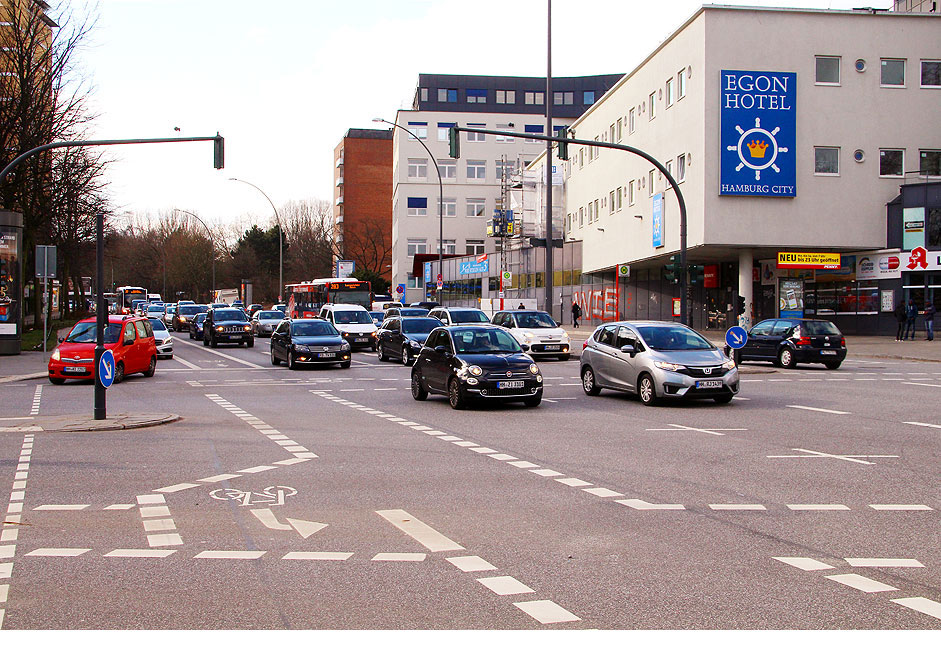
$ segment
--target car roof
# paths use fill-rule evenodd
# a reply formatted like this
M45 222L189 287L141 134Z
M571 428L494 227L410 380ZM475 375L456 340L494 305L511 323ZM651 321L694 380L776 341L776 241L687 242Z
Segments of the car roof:
M366 308L360 305L356 304L325 304L324 308L325 307L336 310L359 310L366 311Z
M478 324L469 324L445 326L438 327L451 332L458 330L476 329L491 330L506 330L501 327L494 324L484 323Z

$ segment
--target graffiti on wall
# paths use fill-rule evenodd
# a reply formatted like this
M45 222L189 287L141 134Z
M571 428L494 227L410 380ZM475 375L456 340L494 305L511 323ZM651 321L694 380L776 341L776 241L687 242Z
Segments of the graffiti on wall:
M605 321L618 319L617 300L617 290L614 286L606 288L588 291L578 291L573 293L573 298L582 309L583 318L590 319L597 319Z

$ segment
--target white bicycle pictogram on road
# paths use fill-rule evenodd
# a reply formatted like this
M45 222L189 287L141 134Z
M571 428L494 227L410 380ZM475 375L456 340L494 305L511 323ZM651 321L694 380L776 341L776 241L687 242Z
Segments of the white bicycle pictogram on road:
M248 506L262 504L281 506L285 504L285 498L296 495L298 490L285 486L270 486L258 491L247 491L231 488L216 489L209 494L214 499L238 502L242 506Z

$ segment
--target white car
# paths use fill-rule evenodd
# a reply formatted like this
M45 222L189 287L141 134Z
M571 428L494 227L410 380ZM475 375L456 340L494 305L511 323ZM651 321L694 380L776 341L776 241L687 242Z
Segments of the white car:
M162 319L152 315L149 320L153 328L158 358L164 358L173 359L173 339Z
M559 326L548 313L542 311L527 310L498 311L490 322L508 329L520 344L525 346L529 354L533 356L556 356L561 360L568 360L570 356L570 338L567 332Z
M377 350L377 327L368 311L363 306L354 304L325 304L321 309L319 317L333 324L352 348L371 348L373 352Z

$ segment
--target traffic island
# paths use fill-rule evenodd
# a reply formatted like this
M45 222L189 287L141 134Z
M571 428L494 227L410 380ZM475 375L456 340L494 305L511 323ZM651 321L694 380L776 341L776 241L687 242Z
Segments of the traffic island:
M117 414L101 420L96 420L90 415L72 415L41 417L25 417L18 423L14 424L7 422L0 428L0 432L84 432L109 431L150 427L174 422L181 419L180 415L168 413L149 413L145 414Z

